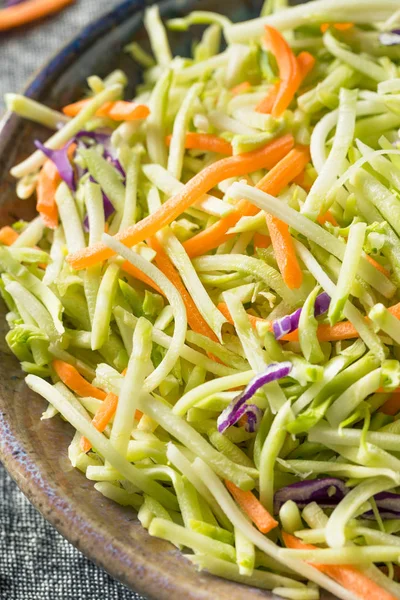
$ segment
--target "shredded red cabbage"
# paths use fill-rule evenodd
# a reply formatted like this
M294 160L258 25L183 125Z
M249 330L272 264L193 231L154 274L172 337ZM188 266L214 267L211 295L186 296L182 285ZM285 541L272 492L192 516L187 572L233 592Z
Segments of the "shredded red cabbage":
M74 140L70 140L62 149L56 150L52 150L43 145L39 140L34 140L35 146L44 153L46 157L54 163L61 177L71 190L75 192L77 188L75 178L75 173L68 154L68 150Z
M87 138L92 140L98 144L107 145L110 141L110 137L111 133L107 133L103 131L102 132L98 131L92 131L80 130L75 136L75 140L79 140L83 138Z
M293 313L276 320L272 324L274 335L276 339L280 339L284 336L298 329L300 317L302 309L300 308ZM327 293L323 292L317 296L315 303L315 318L327 312L330 304L330 298Z
M379 40L382 45L387 46L399 45L400 43L400 29L394 29L394 30L387 32L381 33L379 36Z
M248 407L246 413L247 417L247 421L245 425L245 430L251 433L253 433L257 431L259 427L262 417L263 413L261 409L257 406L253 404L248 405L244 405Z
M218 431L222 433L229 427L235 424L246 412L248 407L245 403L252 398L257 391L265 385L271 382L282 378L288 376L292 369L292 363L288 362L273 363L268 366L266 370L253 378L242 393L238 395L224 411L220 415L217 421Z
M6 0L5 7L8 8L15 5L20 4L27 1L28 0Z
M289 500L294 501L300 508L304 508L308 504L313 501L323 508L330 508L336 506L344 497L348 491L348 489L342 480L335 478L325 478L298 482L287 486L277 491L274 496L274 514L278 514L281 507Z
M400 494L389 492L382 492L374 496L375 501L381 517L383 520L400 519ZM375 513L371 510L362 515L363 518L375 520Z

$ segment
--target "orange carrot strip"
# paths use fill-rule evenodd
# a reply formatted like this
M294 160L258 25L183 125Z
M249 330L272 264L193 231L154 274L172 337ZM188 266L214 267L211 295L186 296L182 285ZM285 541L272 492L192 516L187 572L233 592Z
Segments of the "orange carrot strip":
M261 149L245 154L222 159L208 166L190 180L179 193L167 200L157 211L140 221L136 224L117 234L115 238L127 246L131 247L152 236L164 227L168 225L195 202L220 182L233 176L239 177L262 168L271 168L277 161L276 157L286 153L293 144L293 137L288 134L273 141ZM70 255L66 258L73 268L82 269L98 263L114 255L114 251L103 244L99 243Z
M188 323L192 330L196 332L204 335L218 343L218 338L208 324L203 318L191 296L187 290L178 272L169 258L156 238L153 237L147 242L157 253L154 259L157 266L170 281L176 287L182 298L186 308Z
M44 164L39 174L36 191L37 197L37 201L36 208L45 224L48 228L55 229L58 225L58 208L55 199L55 195L58 187L62 180L56 166L49 158ZM69 147L67 152L70 160L76 148L76 144L71 144Z
M17 232L9 226L6 226L0 229L0 243L6 245L6 246L10 246L17 240L19 236Z
M346 589L352 592L359 598L368 598L368 600L395 600L395 596L383 589L363 573L351 565L327 565L311 563L313 567L327 575L342 585ZM319 549L315 546L304 543L294 536L285 532L282 532L284 542L287 548L303 550L310 550Z
M97 388L84 379L80 374L75 367L61 360L53 360L52 365L57 374L63 383L78 395L82 397L88 396L103 400L105 399L107 394L104 391Z
M61 181L61 178L55 165L52 161L46 160L39 174L36 191L37 195L37 202L36 209L41 216L46 226L52 229L56 229L58 225L58 208L55 199L55 195L57 188Z
M133 265L128 261L126 261L121 265L121 269L130 275L146 284L147 285L152 288L160 294L164 296L164 292L159 288L155 282L138 268Z
M107 102L96 112L96 116L101 117L107 117L117 121L131 121L145 118L151 113L147 106L125 101L116 101L114 102ZM71 117L75 117L91 101L90 97L89 99L84 99L68 105L62 109L64 114Z
M378 270L384 274L386 275L386 277L390 278L391 276L390 272L372 257L368 255L365 255L365 256L368 261L372 265Z
M191 258L201 255L217 247L222 243L231 238L233 234L225 234L230 228L235 226L242 216L255 216L260 210L247 200L243 199L235 205L235 209L228 215L202 232L191 238L184 243L185 250ZM279 161L256 186L258 188L265 192L275 196L286 187L293 177L304 168L304 165L309 161L308 154L303 149L295 148Z
M229 311L228 306L224 303L219 303L217 306L218 310L222 313L230 324L234 325L234 322L232 317ZM261 323L266 323L269 325L269 329L272 330L272 326L269 322L264 319L263 318L254 316L255 315L248 314L249 321L254 329L259 321ZM286 338L281 338L284 339Z
M287 42L280 32L271 26L265 25L266 35L266 42L268 47L274 54L278 64L280 79L280 83L275 102L271 112L272 116L277 117L281 116L293 99L295 94L299 87L302 80L302 73L295 56Z
M267 94L265 98L256 106L255 111L261 113L266 114L270 114L272 111L276 101L280 86L280 81L278 81L269 89Z
M379 411L387 415L394 416L400 411L400 393L396 390L385 403L380 407Z
M271 238L269 237L256 232L253 239L254 248L268 248L271 244Z
M62 108L62 111L66 116L73 117L77 116L82 109L90 102L90 101L89 97L88 99L84 99L71 104L67 105Z
M324 33L329 29L329 27L333 25L334 28L339 31L344 31L349 29L353 27L353 23L334 23L336 24L328 23L322 23L320 27L321 32Z
M230 481L225 480L225 484L228 489L240 507L249 517L261 532L265 534L269 532L273 529L278 526L278 523L264 507L252 492L248 491L243 491Z
M316 60L313 55L306 51L302 51L297 57L297 62L301 72L301 82L303 81L315 66Z
M274 250L274 255L285 283L291 289L296 289L301 286L303 278L303 274L296 255L292 238L289 230L289 226L275 217L266 213L266 220L271 238L272 245Z
M61 9L74 2L74 0L29 0L22 4L16 5L0 10L0 31L8 30L31 22L61 10Z
M233 152L231 144L225 140L217 136L210 134L188 133L187 132L185 142L185 148L190 149L203 150L207 152L213 152L226 155L231 156ZM166 146L170 146L172 135L166 137Z
M149 116L150 112L148 106L124 101L116 101L112 103L111 109L108 112L108 116L115 121L132 121L142 119L144 119Z
M250 89L251 89L252 86L250 82L248 81L246 81L232 88L230 91L233 95L238 95L243 93Z
M293 93L293 97L296 92L305 78L310 73L316 62L315 58L308 52L304 51L299 54L295 59L300 75L297 79L294 80L297 86ZM271 87L266 96L257 106L255 110L258 112L265 114L269 114L273 113L274 107L281 92L281 81L278 81Z
M112 393L109 393L104 400L92 419L92 423L96 429L100 432L104 431L114 415L116 411L118 403L118 396ZM92 446L90 442L87 438L83 437L81 439L81 447L82 451L86 453L90 450Z
M317 217L317 221L322 225L326 222L328 222L335 226L339 226L336 220L329 210L327 212Z

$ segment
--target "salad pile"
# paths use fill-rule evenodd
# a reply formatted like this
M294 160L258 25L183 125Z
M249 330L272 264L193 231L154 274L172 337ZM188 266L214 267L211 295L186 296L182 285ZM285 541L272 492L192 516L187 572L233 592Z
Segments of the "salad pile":
M322 587L343 600L400 598L400 76L400 7L398 0L317 0L290 9L282 0L267 0L258 19L236 24L218 13L196 12L163 24L155 5L144 16L152 53L134 42L125 49L145 71L134 101L123 100L127 77L122 71L89 77L86 97L57 111L14 93L6 97L9 109L54 131L45 142L35 141L36 151L12 169L18 198L36 197L38 216L30 223L19 221L0 230L0 291L9 309L7 343L26 373L26 384L49 402L42 419L63 417L76 431L67 452L72 465L81 470L101 494L125 506L132 506L149 534L173 542L198 569L294 600L316 600ZM166 29L184 31L193 25L206 25L190 59L172 55Z

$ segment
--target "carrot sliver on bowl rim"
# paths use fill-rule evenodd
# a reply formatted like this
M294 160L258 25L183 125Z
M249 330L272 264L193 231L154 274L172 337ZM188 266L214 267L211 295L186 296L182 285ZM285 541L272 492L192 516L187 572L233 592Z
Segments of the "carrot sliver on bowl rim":
M340 434L393 443L400 411L400 367L396 347L400 340L399 274L395 238L400 230L395 210L386 209L380 198L395 198L399 151L390 144L399 125L380 130L397 119L389 104L398 90L388 71L397 64L395 43L383 62L362 45L368 36L379 44L379 54L390 37L365 20L365 10L353 14L350 2L339 12L322 11L326 25L303 5L245 23L231 24L220 15L200 13L169 22L168 27L182 29L205 19L206 31L191 59L174 59L156 6L147 10L144 23L149 33L151 54L135 43L125 49L146 70L143 86L128 99L124 74L90 78L86 96L56 111L13 94L10 105L56 131L39 151L12 170L21 180L16 192L23 197L36 189L38 219L0 228L0 291L9 308L7 343L22 364L28 385L51 403L44 419L59 413L77 430L69 455L108 498L137 508L150 533L195 552L187 556L202 570L261 586L270 575L261 565L261 552L279 559L287 553L289 567L302 576L301 582L278 565L272 569L294 592L306 578L347 600L361 590L373 598L393 598L398 573L390 568L368 578L357 565L310 565L296 557L296 550L317 550L285 532L305 526L300 510L313 499L311 486L327 491L328 519L336 519L351 487L382 487L384 499L400 500L393 485L358 457L346 465L346 477L325 464L343 463L340 451L329 449L332 461L301 454L308 448L308 433L319 421L335 431L332 414L341 412ZM345 378L354 394L354 407L341 406ZM387 3L370 0L379 17L390 24ZM311 25L313 38L300 37L291 24ZM324 404L315 402L337 379L339 388ZM393 463L385 444L379 455L390 473ZM308 461L310 476L299 476L298 461ZM377 492L374 499L384 524L388 518ZM302 434L289 437L297 419L302 420ZM313 194L320 202L315 214L307 211ZM200 460L218 476L211 485ZM217 47L222 29L228 50ZM357 509L350 518L369 522ZM276 504L279 491L291 503ZM37 7L50 6L50 0L37 0ZM362 542L377 554L366 536ZM339 369L326 385L327 376ZM341 523L348 540L347 524Z

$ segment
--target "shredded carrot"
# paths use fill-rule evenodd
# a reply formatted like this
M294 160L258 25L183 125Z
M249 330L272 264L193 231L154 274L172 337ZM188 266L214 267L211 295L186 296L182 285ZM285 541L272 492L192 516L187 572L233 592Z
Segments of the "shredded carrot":
M297 86L293 91L293 97L303 81L311 71L315 64L316 60L309 52L303 51L295 59L300 75L295 82ZM255 110L258 112L265 114L272 114L279 95L281 92L281 80L279 80L270 88L266 96L257 106Z
M152 288L160 294L164 296L164 292L159 288L155 282L142 271L138 268L131 264L129 261L125 261L121 266L121 269L130 275L146 284L148 286Z
M261 532L265 534L269 532L273 529L278 526L278 523L264 507L251 491L244 491L231 482L226 480L225 479L225 484L228 489L240 507L249 517Z
M320 27L321 32L324 33L329 29L329 27L333 25L334 28L339 31L344 31L349 29L353 27L353 23L334 23L336 24L328 23L322 23Z
M29 0L21 4L15 5L0 10L0 31L4 31L27 24L31 22L42 18L46 16L59 11L68 5L74 2L74 0Z
M313 55L306 51L302 51L297 57L297 62L301 72L301 83L307 76L311 72L315 65L316 61Z
M209 326L202 316L191 296L187 290L178 272L158 241L154 236L147 242L157 253L154 259L157 266L171 282L176 287L182 298L186 308L188 322L192 330L196 332L204 335L218 343L218 338Z
M369 263L382 273L387 277L389 278L391 277L391 273L371 256L366 254L365 256Z
M394 416L400 411L400 393L396 390L385 403L380 407L379 411L387 415Z
M368 578L365 574L351 565L328 565L309 563L315 568L324 573L342 585L344 588L353 593L358 597L370 600L395 600L395 596L379 586L372 580ZM319 549L315 546L304 543L294 536L282 531L283 540L287 548L302 550L312 550Z
M101 117L107 117L116 121L131 121L146 118L150 113L149 108L145 105L137 104L132 102L120 101L116 101L114 102L107 102L96 112L96 116ZM71 117L75 117L91 101L90 97L89 99L84 99L66 106L62 109L64 114Z
M213 152L229 156L231 156L233 152L231 144L225 140L217 136L210 134L190 133L186 133L185 148L188 149L204 150L206 152ZM171 135L166 138L166 146L170 146L172 137Z
M154 260L157 266L178 290L184 302L186 308L188 323L192 330L202 334L217 342L218 339L198 310L196 305L184 285L178 272L161 246L156 238L148 239L148 245L158 252ZM125 261L121 268L126 272L155 290L160 294L165 295L153 280L140 270L127 261Z
M273 27L265 25L266 35L265 37L267 46L275 56L278 65L279 71L280 82L276 97L271 113L275 117L280 117L290 104L301 83L303 75L297 60L289 45L281 33Z
M52 229L56 229L58 225L58 210L55 198L57 188L61 181L61 178L55 165L52 161L46 160L39 174L36 191L37 195L37 203L36 208L46 226Z
M270 168L293 146L293 137L288 134L271 142L263 148L249 153L222 159L205 168L191 179L179 193L169 199L155 212L134 225L117 234L115 238L127 246L131 247L152 236L175 219L195 202L220 182L231 177L240 177L248 173L264 168ZM74 269L83 269L102 261L114 255L114 251L107 247L102 242L68 256L67 260Z
M247 200L243 199L235 205L235 209L229 214L205 230L189 239L184 244L185 249L188 254L192 258L203 254L217 247L232 237L233 234L225 234L229 229L235 226L242 216L252 216L258 213L259 209L252 204ZM286 187L293 177L302 170L309 160L308 153L302 148L294 148L276 164L258 184L256 187L267 193L275 196Z
M303 278L303 274L296 255L292 238L289 230L289 226L275 217L266 213L266 220L271 238L272 245L274 249L274 255L281 273L284 281L290 289L296 289L301 286Z
M280 81L278 81L269 89L265 98L257 105L255 111L261 113L266 114L270 114L272 111L276 101L280 86Z
M136 104L131 102L121 101L114 101L108 113L108 117L115 121L132 121L142 119L144 119L149 116L150 112L148 106L144 105Z
M249 90L252 86L250 82L248 81L246 81L232 88L230 91L233 95L238 95L243 93Z
M317 217L317 221L323 226L325 222L328 222L335 226L339 226L336 220L330 211L328 210L327 212Z
M58 225L58 208L56 203L55 196L58 187L62 180L56 166L49 158L44 164L39 174L36 191L37 197L37 201L36 208L46 226L52 229L56 229ZM71 144L69 147L67 152L70 160L76 148L76 144Z
M253 239L254 248L268 248L271 244L271 238L269 237L256 232Z
M219 303L217 306L218 310L222 313L230 324L234 325L234 322L232 317L229 311L228 306L224 303ZM272 329L272 327L270 323L264 319L260 317L257 317L251 314L248 314L248 317L251 324L254 328L256 327L257 323L266 323L268 324L270 329Z
M118 403L118 396L112 393L109 393L104 400L92 419L92 423L99 432L103 432L113 417L116 411ZM88 439L82 436L81 441L81 447L82 451L86 453L90 450L92 446Z
M6 245L6 246L10 246L17 240L19 236L17 232L9 226L6 226L0 229L0 243Z
M82 397L88 396L103 400L106 398L106 393L98 388L95 387L82 377L75 367L61 360L53 360L52 365L57 374L63 383L78 395Z

